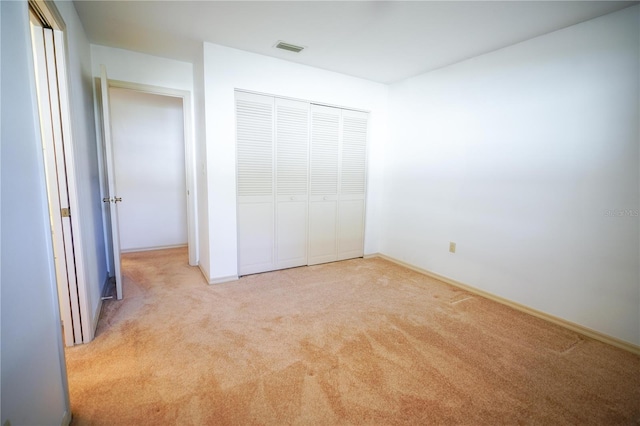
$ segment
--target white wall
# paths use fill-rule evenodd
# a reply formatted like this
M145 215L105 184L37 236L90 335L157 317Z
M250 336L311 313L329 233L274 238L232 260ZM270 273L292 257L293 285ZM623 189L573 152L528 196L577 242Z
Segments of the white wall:
M381 148L386 139L387 125L387 87L381 84L273 58L208 43L204 43L204 73L206 140L198 139L197 144L206 144L208 203L210 281L229 279L237 275L237 265L235 135L234 88L371 111L369 172L365 242L365 253L378 252L379 208L382 180L382 161Z
M113 152L115 167L115 182L118 194L124 201L119 206L119 225L121 249L130 251L187 245L187 224L184 132L182 98L163 96L118 88L110 88L110 96Z
M97 321L100 312L102 289L107 277L106 250L103 236L101 211L102 207L100 185L93 102L90 46L72 2L63 1L55 3L66 24L67 52L67 60L72 130L78 205L79 209L78 216L82 230L81 234L86 287L93 321Z
M2 199L1 212L1 337L1 423L9 422L15 425L33 424L61 425L69 409L69 405L53 259L42 152L37 113L34 72L29 27L27 1L4 2L0 3L1 35L1 136L0 174Z
M193 100L194 102L194 129L196 145L195 153L196 157L196 171L197 197L198 201L197 208L199 266L203 273L203 275L209 279L210 275L209 222L207 172L207 148L205 143L206 133L205 110L205 92L204 87L205 83L204 72L204 49L201 48L193 66L194 92Z
M639 7L635 6L395 84L390 89L390 138L387 150L384 231L382 241L382 253L531 307L636 344L640 344L639 203ZM457 254L448 253L448 241L457 242Z
M168 59L131 51L92 44L91 53L93 68L93 76L100 77L100 64L106 65L109 79L156 86L187 91L193 91L193 65L190 63Z

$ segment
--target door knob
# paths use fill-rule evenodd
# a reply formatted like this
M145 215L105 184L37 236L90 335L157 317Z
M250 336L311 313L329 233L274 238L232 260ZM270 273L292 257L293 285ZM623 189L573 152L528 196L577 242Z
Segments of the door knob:
M102 201L106 203L112 202L115 203L123 201L121 197L117 197L113 198L105 197Z

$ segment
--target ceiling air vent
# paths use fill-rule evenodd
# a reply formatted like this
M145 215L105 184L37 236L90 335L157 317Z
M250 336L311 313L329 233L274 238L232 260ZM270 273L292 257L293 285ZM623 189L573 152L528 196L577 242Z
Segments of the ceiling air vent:
M275 47L281 49L297 53L301 52L304 48L304 47L291 44L281 41L279 41L276 45Z

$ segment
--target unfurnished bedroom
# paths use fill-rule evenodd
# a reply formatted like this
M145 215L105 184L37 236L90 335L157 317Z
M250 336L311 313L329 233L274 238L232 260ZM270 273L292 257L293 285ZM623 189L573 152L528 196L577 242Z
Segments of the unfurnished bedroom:
M2 388L0 421L3 425L256 424L636 424L640 416L640 5L634 1L504 2L417 1L413 2L57 1L1 1L2 175Z

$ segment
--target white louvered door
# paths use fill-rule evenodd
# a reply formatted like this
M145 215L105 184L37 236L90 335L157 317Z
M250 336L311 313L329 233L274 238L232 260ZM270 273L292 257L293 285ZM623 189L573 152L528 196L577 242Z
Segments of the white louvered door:
M309 265L337 260L338 240L337 228L338 220L339 166L340 127L341 109L315 105L311 105L311 143L310 166L309 219L309 252L308 261Z
M239 275L244 275L304 265L310 265L363 256L366 179L366 147L368 114L364 113L268 96L236 92L237 140L237 198Z
M274 131L273 125L274 113L274 98L240 92L236 92L237 180L238 259L239 275L251 274L275 269L274 240Z
M338 260L364 256L364 249L365 188L366 184L366 149L368 118L368 113L347 110L342 110L341 147L341 158L338 230Z
M309 103L276 98L275 103L276 113L275 142L276 154L276 234L275 245L277 269L299 266L307 264L307 221L308 187L309 121Z

